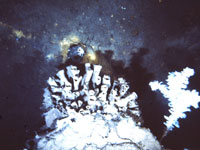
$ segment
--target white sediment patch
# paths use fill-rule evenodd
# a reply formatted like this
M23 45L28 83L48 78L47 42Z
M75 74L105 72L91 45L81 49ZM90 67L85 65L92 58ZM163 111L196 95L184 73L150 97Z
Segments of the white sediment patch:
M55 150L94 150L98 149L107 150L113 150L111 149L119 150L124 149L129 150L160 150L161 148L160 144L148 129L140 127L141 122L135 120L132 118L141 118L139 109L136 100L138 95L134 92L128 92L129 85L123 78L119 78L112 83L109 75L100 76L100 72L103 66L97 65L93 65L93 70L91 64L86 63L85 66L85 73L83 77L79 75L80 71L77 66L67 66L66 70L62 70L57 73L55 77L50 77L48 80L49 88L45 88L43 106L45 111L44 116L46 124L45 128L50 128L54 130L44 135L38 135L35 137L36 145L35 149L44 150L52 149Z
M171 113L170 116L164 116L166 120L164 123L167 128L167 130L172 130L174 127L175 125L178 129L179 128L179 124L178 119L181 118L186 118L186 116L185 112L190 111L190 109L189 107L193 106L194 108L198 108L198 103L200 102L200 98L199 93L195 90L189 91L191 90L187 90L187 86L189 83L189 78L194 75L195 71L193 69L186 67L188 68L183 69L183 71L179 72L176 71L174 72L169 73L168 77L167 81L166 79L167 84L163 84L162 82L154 81L149 83L150 86L153 91L159 90L163 95L163 96L169 100L169 105L170 109L169 112Z

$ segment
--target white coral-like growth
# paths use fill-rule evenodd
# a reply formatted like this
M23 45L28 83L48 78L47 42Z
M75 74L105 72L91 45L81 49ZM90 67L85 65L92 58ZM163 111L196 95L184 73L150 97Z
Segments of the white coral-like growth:
M44 149L65 150L76 149L81 150L85 149L89 150L104 149L128 149L133 150L142 149L146 150L151 149L157 150L161 149L159 143L149 130L140 127L141 122L132 119L136 117L139 121L140 113L136 100L138 95L134 92L128 92L129 86L127 82L123 78L119 78L113 82L112 81L109 75L100 76L100 72L103 66L97 65L92 65L86 62L85 67L85 71L83 71L84 76L80 76L81 72L77 66L67 66L66 69L60 70L55 77L50 77L48 80L49 87L45 89L44 96L43 107L45 111L44 116L46 123L46 128L55 129L45 135L37 135L35 138L37 142L37 149Z
M193 69L187 67L181 72L173 72L169 73L167 81L167 85L163 84L162 82L154 81L149 83L150 86L153 91L159 90L163 95L163 96L169 100L169 105L170 109L169 112L171 113L169 117L168 116L164 116L166 120L165 124L167 128L167 130L172 130L174 127L175 125L178 129L179 127L178 118L186 118L186 116L185 112L190 111L190 106L193 106L194 108L198 108L198 103L200 102L200 98L199 93L195 90L189 91L191 90L187 90L187 86L189 83L189 78L195 74L193 73L195 73Z

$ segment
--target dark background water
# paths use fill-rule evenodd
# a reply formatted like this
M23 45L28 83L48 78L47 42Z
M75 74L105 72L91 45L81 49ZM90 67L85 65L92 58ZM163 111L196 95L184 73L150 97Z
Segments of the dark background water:
M164 127L163 122L164 120L163 115L168 113L168 109L167 100L162 97L160 93L156 92L152 93L147 83L153 80L165 80L169 71L180 71L187 66L196 69L196 75L190 79L189 89L196 89L200 92L200 61L199 57L200 51L200 0L175 0L171 1L167 0L163 0L160 4L158 0L123 0L119 1L109 0L73 0L75 1L64 0L0 0L0 107L0 149L9 150L19 149L23 147L26 140L34 136L35 132L42 126L43 122L41 116L42 112L40 108L42 101L43 88L45 88L48 77L54 75L62 61L59 44L59 41L72 33L79 36L82 42L92 45L98 45L100 51L113 50L113 61L110 53L106 53L105 56L117 74L121 74L130 81L132 89L138 93L139 97L139 103L144 121L144 126L150 128L153 133L160 139L163 133ZM166 147L175 150L186 148L197 150L200 148L199 138L200 140L200 110L191 108L192 112L187 113L188 119L180 120L180 129L175 128L167 137L162 140L162 144ZM22 31L24 36L20 37L15 35L13 31ZM54 59L49 59L47 54L52 54L56 56ZM126 67L120 64L122 60Z

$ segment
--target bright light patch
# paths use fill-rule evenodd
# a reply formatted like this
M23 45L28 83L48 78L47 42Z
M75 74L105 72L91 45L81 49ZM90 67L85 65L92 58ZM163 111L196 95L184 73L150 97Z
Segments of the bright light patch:
M63 58L63 62L65 62L67 58L68 50L71 44L75 44L80 42L80 41L79 37L73 34L70 35L66 37L62 40L59 42L61 49L61 54Z
M16 37L20 38L25 37L24 33L22 31L18 30L13 30L13 35L14 33Z
M96 60L96 54L94 52L90 52L86 55L88 55L89 59L93 61Z
M57 57L53 54L51 53L47 55L46 54L46 59L49 61L55 59Z
M167 83L166 85L161 82L155 81L149 83L150 86L153 91L159 90L163 95L163 96L169 100L169 104L170 110L168 111L172 114L169 116L164 116L166 120L164 123L167 128L167 130L172 130L175 125L178 129L179 127L178 119L181 118L186 118L186 116L185 112L190 111L191 111L189 107L193 106L194 108L198 108L198 103L200 102L200 98L199 93L195 90L189 91L191 90L187 90L187 86L189 83L189 78L194 75L195 71L192 69L187 67L182 71L181 72L177 72L177 71L169 73L168 78L166 81Z

